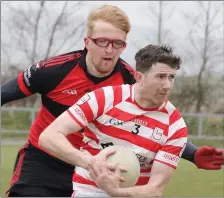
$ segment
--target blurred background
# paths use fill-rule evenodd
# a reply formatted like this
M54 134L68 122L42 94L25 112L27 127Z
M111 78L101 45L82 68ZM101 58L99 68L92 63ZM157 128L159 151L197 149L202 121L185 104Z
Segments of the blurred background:
M84 38L86 31L86 21L89 10L106 3L119 6L129 16L132 27L127 40L128 45L121 57L135 68L134 56L137 51L148 44L170 44L182 57L183 63L175 81L175 86L170 100L182 113L189 129L190 138L197 146L207 145L224 148L224 1L98 1L14 1L2 1L1 6L1 84L2 84L17 76L19 72L24 70L34 63L49 57L84 48ZM40 106L40 96L36 94L28 98L9 103L1 108L1 195L3 196L12 174L12 169L18 148L25 142L31 125ZM171 182L166 189L165 196L224 196L224 169L219 171L210 171L200 170L190 163L182 160Z

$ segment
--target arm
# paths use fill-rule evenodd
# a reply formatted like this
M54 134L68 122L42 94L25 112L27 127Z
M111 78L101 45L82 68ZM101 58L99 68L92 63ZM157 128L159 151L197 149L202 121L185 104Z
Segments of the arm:
M205 146L201 146L197 148L191 141L188 141L185 149L183 153L182 158L183 158L195 164L199 169L212 170L220 170L224 164L224 150L222 149L217 149L213 147Z
M191 162L194 163L194 156L197 149L197 147L189 140L188 139L186 146L186 147L182 155L182 158Z
M167 141L160 149L157 153L152 167L150 180L147 185L130 187L131 188L119 188L119 182L118 178L119 174L108 173L107 170L95 174L94 171L91 171L91 176L97 184L111 196L123 196L127 197L138 196L161 196L163 192L165 186L169 181L174 171L178 164L184 149L187 142L187 129L184 120L178 115L176 119L172 123L169 129Z
M18 84L18 77L17 77L12 80L6 83L1 86L1 105L3 105L12 101L13 101L23 98L28 96L22 92Z
M63 113L60 116L46 128L40 136L39 139L39 145L53 154L60 159L75 166L79 166L84 168L87 169L90 160L89 156L85 155L80 151L72 146L68 140L67 140L66 136L74 132L78 131L82 128L78 123L73 120L67 111Z
M86 169L88 165L90 160L90 156L85 155L81 152L72 146L70 142L67 140L66 136L70 134L78 131L86 126L96 118L103 114L105 109L102 104L101 100L105 101L105 96L103 90L104 89L100 89L86 94L81 98L71 107L67 111L63 113L43 131L39 138L39 142L40 146L53 154L60 159L64 161L73 165L82 167Z
M35 64L34 64L19 74L17 77L1 86L1 105L3 105L9 102L23 98L24 98L38 92L39 93L43 93L48 86L46 86L47 79L49 78L49 74L53 73L48 71L47 70L45 66L44 68L44 63L40 62Z

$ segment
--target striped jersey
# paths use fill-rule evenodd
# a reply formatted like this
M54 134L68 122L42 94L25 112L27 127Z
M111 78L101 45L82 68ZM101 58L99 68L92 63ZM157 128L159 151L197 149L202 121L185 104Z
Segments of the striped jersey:
M105 147L113 145L120 145L131 149L135 153L139 160L141 168L139 180L136 185L143 185L149 182L151 168L154 161L157 161L172 167L176 169L181 156L187 142L187 128L183 119L180 113L169 101L165 101L159 108L143 108L134 100L134 93L135 85L124 85L126 84L118 86L109 86L98 89L85 95L71 107L67 111L76 122L85 129L83 143L81 150L86 154L92 155L96 155ZM88 171L80 167L76 167L73 177L73 190L79 191L83 189L90 191L101 191L90 178Z

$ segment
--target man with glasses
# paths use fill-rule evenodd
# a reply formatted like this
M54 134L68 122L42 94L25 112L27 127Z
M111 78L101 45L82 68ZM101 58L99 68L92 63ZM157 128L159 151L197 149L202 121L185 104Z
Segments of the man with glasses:
M126 46L126 37L130 30L130 25L129 20L126 14L116 6L106 5L92 11L88 16L87 31L87 36L84 40L85 44L85 49L71 52L41 61L31 66L26 70L18 75L18 77L3 85L1 89L1 101L2 105L12 101L26 97L36 93L41 94L42 105L34 122L31 127L27 143L23 146L19 150L8 196L50 197L64 197L71 196L72 190L72 177L74 166L61 161L43 149L39 147L38 142L39 137L43 130L57 118L62 113L66 110L86 93L94 90L98 88L110 85L113 86L123 84L132 84L136 82L138 75L133 68L120 58L120 56ZM79 149L83 138L81 131L78 133L66 136L73 146ZM195 148L186 156L194 156Z

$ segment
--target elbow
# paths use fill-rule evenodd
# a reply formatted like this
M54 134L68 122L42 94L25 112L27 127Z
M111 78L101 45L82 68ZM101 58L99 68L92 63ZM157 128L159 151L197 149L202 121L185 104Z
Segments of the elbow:
M38 145L42 148L48 150L47 144L48 146L50 142L50 139L48 133L47 134L44 130L40 135L38 141Z

